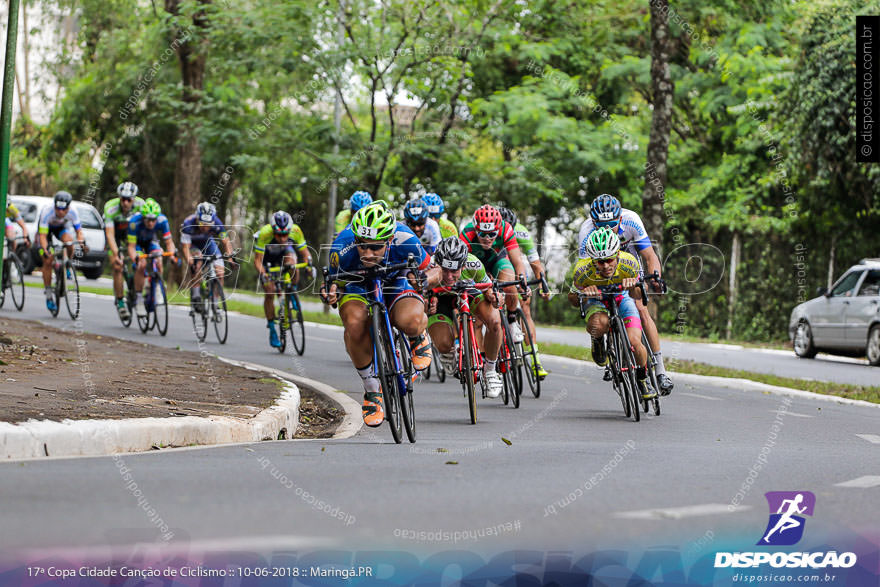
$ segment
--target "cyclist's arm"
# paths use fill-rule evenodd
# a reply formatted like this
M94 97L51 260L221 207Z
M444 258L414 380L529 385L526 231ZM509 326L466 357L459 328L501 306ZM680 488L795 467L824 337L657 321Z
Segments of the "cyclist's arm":
M176 254L176 248L173 241L167 217L162 216L157 223L157 233L162 233L162 241L165 243L166 251L172 255Z
M226 255L232 256L233 252L231 242L229 238L228 237L224 237L220 240L223 245L225 252Z
M181 243L181 249L182 255L187 265L191 265L193 263L193 259L190 252L191 250L191 246L190 242L185 242L182 236Z
M265 275L265 270L263 264L263 259L264 255L262 251L255 251L254 256L253 262L256 269L259 275Z
M118 253L118 248L116 243L115 234L115 225L113 222L105 223L105 233L108 247L115 257Z
M517 247L508 250L508 254L513 265L517 275L526 275L525 266L523 262L523 258L520 250L517 245Z
M638 251L640 256L644 261L647 269L646 273L650 274L657 270L659 276L660 275L661 267L658 257L653 247L650 246Z
M127 244L128 254L129 258L134 262L137 263L136 243L135 240L132 236L129 236Z

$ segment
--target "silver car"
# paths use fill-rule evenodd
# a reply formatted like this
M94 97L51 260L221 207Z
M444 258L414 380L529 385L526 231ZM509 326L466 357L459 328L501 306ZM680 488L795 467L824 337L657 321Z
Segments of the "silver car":
M789 326L789 336L793 343L795 353L801 358L813 358L820 351L850 355L866 355L871 365L880 366L880 259L863 259L837 280L830 290L820 289L819 297L800 304L793 309Z

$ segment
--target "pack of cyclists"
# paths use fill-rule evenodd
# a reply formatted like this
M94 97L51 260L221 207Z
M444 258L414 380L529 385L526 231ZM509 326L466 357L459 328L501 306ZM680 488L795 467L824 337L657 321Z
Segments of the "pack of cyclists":
M373 369L366 284L345 275L411 261L410 269L382 272L382 291L392 324L408 338L413 368L421 372L431 366L433 346L446 373L454 375L456 351L455 294L446 289L458 283L483 284L545 277L545 269L531 235L512 209L484 204L459 228L446 216L443 198L430 192L404 203L400 219L388 203L364 191L355 191L336 218L336 233L329 253L329 288L321 291L325 303L336 305L343 325L345 348L364 388L363 417L367 426L378 426L384 421L382 389ZM607 365L602 338L609 329L609 307L599 288L608 284L623 287L616 300L638 363L637 376L643 399L670 393L674 385L664 369L658 332L638 283L641 275L659 275L660 263L638 214L621 206L617 198L603 193L592 202L577 235L578 258L571 268L569 299L574 306L587 297L585 327L592 340L592 355L596 365ZM146 315L142 293L148 257L163 253L176 259L177 253L169 220L153 198L139 198L137 185L126 180L117 187L117 195L104 206L104 217L117 311L124 320L130 317L123 296L123 265L128 261L134 273L135 313ZM470 290L471 311L480 332L478 337L488 398L495 398L502 394L503 381L495 367L503 337L501 312L505 312L514 344L525 340L518 316L521 309L532 343L534 377L542 379L548 375L539 358L537 334L531 312L531 289L509 284L498 291L486 286ZM271 347L280 347L275 312L276 281L269 277L270 267L280 267L295 284L301 274L297 267L306 266L314 278L313 262L303 232L288 212L279 209L253 236L253 262L264 297L264 310ZM226 260L233 261L234 251L225 225L212 203L202 202L180 225L181 255L189 270L192 303L199 302L201 268L206 257L213 264L214 274L222 283ZM55 236L72 256L74 240L85 247L82 229L69 193L61 191L54 195L54 206L42 213L38 225L47 308L52 309L50 238ZM655 357L658 389L654 390L644 371L649 352ZM14 207L7 207L6 227L21 220ZM644 283L659 293L660 280L647 279ZM642 344L643 329L649 348Z

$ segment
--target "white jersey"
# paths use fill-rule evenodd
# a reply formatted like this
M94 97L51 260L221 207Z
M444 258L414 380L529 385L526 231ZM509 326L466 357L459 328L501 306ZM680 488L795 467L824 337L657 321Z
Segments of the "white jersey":
M617 230L621 243L621 248L640 260L639 252L652 246L642 221L637 213L628 209L622 209L620 222ZM596 229L592 218L588 217L581 225L578 235L578 258L587 258L586 247L586 240L590 233Z
M426 222L425 228L420 238L421 243L429 255L433 255L434 252L439 243L442 239L439 224L433 218L428 218Z

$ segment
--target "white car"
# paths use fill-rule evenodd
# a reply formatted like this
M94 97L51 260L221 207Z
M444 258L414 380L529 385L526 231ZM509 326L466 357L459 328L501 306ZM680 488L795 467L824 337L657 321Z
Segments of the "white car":
M73 259L73 264L81 270L84 276L90 279L96 279L101 276L107 256L105 250L106 238L102 216L94 206L84 202L73 200L72 205L80 219L85 240L89 250L81 256ZM27 227L31 241L30 258L22 260L26 274L30 273L39 261L39 240L37 236L39 219L44 210L53 207L53 197L10 195L7 199L18 208Z
M789 335L797 355L803 358L813 358L820 351L850 355L866 355L871 365L880 366L880 258L862 260L840 277L830 290L819 289L819 297L800 304L793 309L789 326Z

